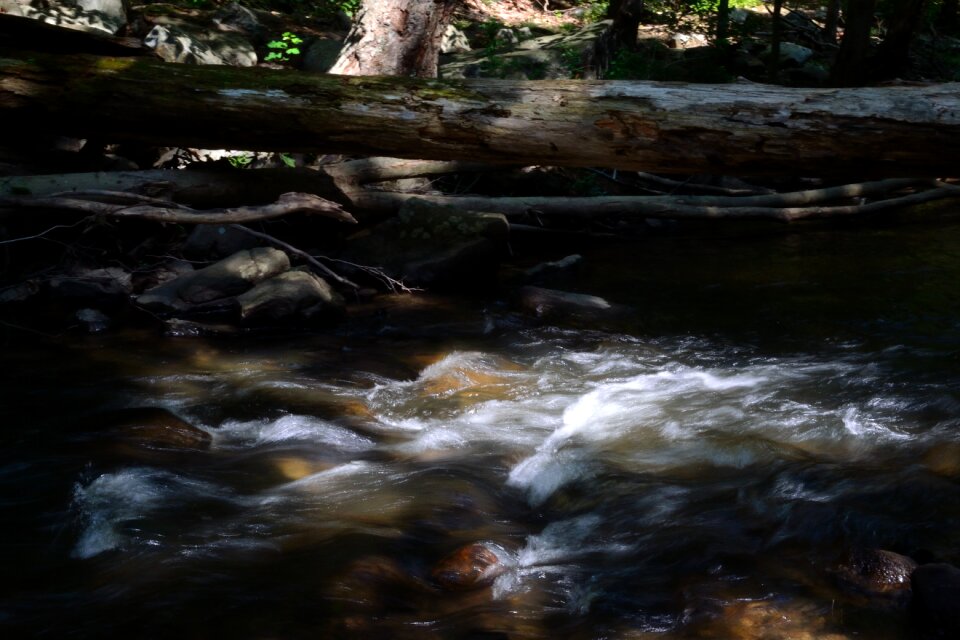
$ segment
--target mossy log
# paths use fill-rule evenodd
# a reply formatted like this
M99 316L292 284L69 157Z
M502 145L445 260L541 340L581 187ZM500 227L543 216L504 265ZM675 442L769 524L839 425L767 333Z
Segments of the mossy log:
M844 89L798 89L748 83L716 85L613 81L561 81L453 80L317 75L281 70L163 64L149 59L7 53L0 53L0 117L8 125L6 135L41 131L113 141L212 148L340 153L522 165L589 166L677 174L796 175L875 177L951 176L957 173L956 158L960 156L960 84Z

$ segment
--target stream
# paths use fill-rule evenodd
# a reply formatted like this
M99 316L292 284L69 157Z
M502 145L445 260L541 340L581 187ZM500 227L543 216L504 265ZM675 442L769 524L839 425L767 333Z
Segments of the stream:
M0 548L7 577L0 592L0 630L6 638L610 638L912 638L913 629L903 606L842 588L835 572L850 548L886 549L924 559L960 563L960 223L745 234L661 236L584 251L584 269L562 288L587 291L636 309L631 320L613 327L556 327L522 318L499 298L472 301L419 296L355 318L341 330L242 338L164 337L146 329L48 339L12 330L3 334ZM117 430L133 408L161 409L210 435L209 447L145 443ZM434 566L460 547L482 542L498 559L485 587L445 590L431 577Z

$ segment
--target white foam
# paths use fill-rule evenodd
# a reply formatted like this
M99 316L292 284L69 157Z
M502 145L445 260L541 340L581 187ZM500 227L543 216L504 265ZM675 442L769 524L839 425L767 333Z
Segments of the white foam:
M106 551L122 547L130 541L130 535L124 531L124 526L146 517L164 505L181 502L192 497L211 497L221 499L233 499L229 492L208 483L169 472L146 468L130 468L115 473L103 474L85 486L77 485L74 490L74 505L79 509L83 530L71 555L80 558L90 558ZM141 541L146 545L158 544L156 540L148 538Z
M220 428L213 431L215 445L224 447L259 446L289 442L301 442L328 447L339 451L356 452L368 450L376 446L374 441L351 430L311 416L295 415L287 415L275 420L227 421Z

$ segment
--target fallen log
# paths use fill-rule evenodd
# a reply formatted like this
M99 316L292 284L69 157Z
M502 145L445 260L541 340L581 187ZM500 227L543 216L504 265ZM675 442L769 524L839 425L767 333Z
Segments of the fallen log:
M97 136L110 141L214 148L341 153L518 165L592 166L661 173L883 177L942 177L954 175L960 148L960 85L900 86L854 89L798 89L747 83L720 85L611 81L561 81L453 80L315 75L285 70L161 64L150 59L23 54L8 50L0 54L0 118L20 124L9 135L43 130L79 137Z

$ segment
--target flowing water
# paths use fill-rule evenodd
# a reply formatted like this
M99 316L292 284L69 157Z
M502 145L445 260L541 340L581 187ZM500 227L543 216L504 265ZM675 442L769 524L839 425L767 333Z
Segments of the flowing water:
M960 226L938 225L745 237L661 237L628 246L605 247L587 256L586 270L571 284L635 307L631 321L600 329L536 326L497 303L418 301L387 308L338 332L238 339L162 338L144 331L48 340L10 332L4 345L3 426L0 459L4 585L0 597L0 627L13 637L252 638L908 638L911 624L901 605L838 587L837 568L850 548L880 548L953 563L960 557ZM488 586L457 592L439 587L430 570L456 548L483 542L499 559ZM211 435L209 447L130 436L133 407L162 408Z

